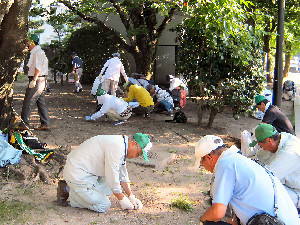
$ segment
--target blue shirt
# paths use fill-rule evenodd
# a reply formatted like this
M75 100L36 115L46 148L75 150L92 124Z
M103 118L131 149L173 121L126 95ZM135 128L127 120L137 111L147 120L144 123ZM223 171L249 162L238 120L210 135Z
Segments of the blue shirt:
M235 213L240 220L242 224L246 224L251 217L257 213L267 212L271 215L275 216L274 207L274 190L271 178L264 168L250 159L247 158L228 149L228 150L222 153L215 167L214 172L215 178L214 182L213 203L221 203L227 206L230 203ZM276 195L278 207L277 213L279 218L286 224L293 225L300 224L297 211L289 196L280 182L275 176L274 179L276 186Z
M83 63L82 59L77 56L75 56L72 61L73 68L74 66L77 70L77 68L82 68L83 67Z

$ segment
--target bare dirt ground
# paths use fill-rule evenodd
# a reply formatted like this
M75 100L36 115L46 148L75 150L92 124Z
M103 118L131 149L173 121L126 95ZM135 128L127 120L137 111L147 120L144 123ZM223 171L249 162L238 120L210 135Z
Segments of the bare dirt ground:
M200 216L209 206L209 199L208 192L211 175L203 169L194 170L194 146L203 135L210 134L220 135L231 142L235 139L228 137L240 138L240 133L245 129L253 129L260 121L254 118L241 116L239 120L234 120L230 111L218 114L211 129L197 126L197 106L189 101L187 105L183 110L188 118L188 122L184 124L166 123L165 119L171 118L164 114L151 114L151 118L131 117L127 123L117 126L113 125L111 121L106 122L101 118L95 122L85 122L85 116L93 114L97 106L90 92L91 86L84 85L82 93L72 94L74 88L73 84L59 84L51 83L51 92L47 94L46 98L50 114L52 130L48 132L42 131L33 131L40 141L47 143L47 147L56 151L44 162L40 163L34 160L32 156L23 154L19 165L1 168L0 195L1 203L14 204L17 215L9 216L1 215L3 224L154 224L198 224ZM122 211L115 197L111 197L112 207L105 213L98 213L85 209L59 206L56 202L56 191L58 179L62 177L62 170L66 155L84 141L93 136L101 134L112 134L133 135L137 132L142 132L150 135L154 147L149 155L150 163L148 164L141 158L133 160L128 160L127 166L135 195L143 202L144 206L142 210ZM20 115L27 82L16 82L14 89L14 109ZM186 197L189 201L194 202L193 210L189 212L171 207L171 201L181 196ZM292 114L292 102L284 101L282 109L287 114ZM40 125L36 109L32 114L32 125L36 126ZM208 117L208 112L203 122L207 123Z

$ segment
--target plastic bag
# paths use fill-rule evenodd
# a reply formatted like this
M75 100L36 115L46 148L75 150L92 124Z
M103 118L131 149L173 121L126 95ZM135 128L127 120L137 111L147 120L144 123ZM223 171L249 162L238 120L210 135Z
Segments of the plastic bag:
M247 156L245 157L250 157L255 155L258 149L258 147L257 145L253 147L249 147L249 144L252 143L253 140L255 140L253 136L249 131L245 130L241 132L241 149L242 155Z

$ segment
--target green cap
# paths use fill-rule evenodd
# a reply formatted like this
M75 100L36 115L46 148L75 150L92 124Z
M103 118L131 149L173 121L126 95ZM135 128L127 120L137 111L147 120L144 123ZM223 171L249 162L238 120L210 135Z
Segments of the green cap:
M253 109L256 109L257 104L258 104L267 98L264 97L266 96L261 95L257 95L255 98L255 107L254 105Z
M29 40L31 40L38 43L39 42L39 38L38 35L34 34L30 34L32 35L29 37Z
M248 146L253 147L259 142L265 140L265 139L270 137L277 133L277 132L276 128L269 124L260 123L256 128L255 130L255 134L256 140L252 142L252 143Z
M152 147L153 146L148 135L140 133L136 133L134 136L135 141L141 146L143 152L143 156L146 161L149 162L149 160L147 154L148 152Z
M99 88L98 90L97 88L96 96L101 96L106 94L106 91L103 89Z

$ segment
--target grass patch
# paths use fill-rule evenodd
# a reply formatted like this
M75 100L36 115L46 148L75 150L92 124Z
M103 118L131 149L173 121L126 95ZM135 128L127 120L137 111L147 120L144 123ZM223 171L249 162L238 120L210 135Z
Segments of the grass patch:
M23 71L22 73L19 73L17 77L17 81L19 82L23 82L28 80L28 76L26 73L25 75Z
M175 207L185 211L192 211L193 209L193 205L194 207L195 202L191 201L190 202L186 196L184 196L180 195L177 199L173 199L171 202L171 207Z
M0 203L0 224L24 224L28 221L31 216L31 212L30 214L29 211L36 209L32 204L26 203L16 200L9 201L1 200Z

